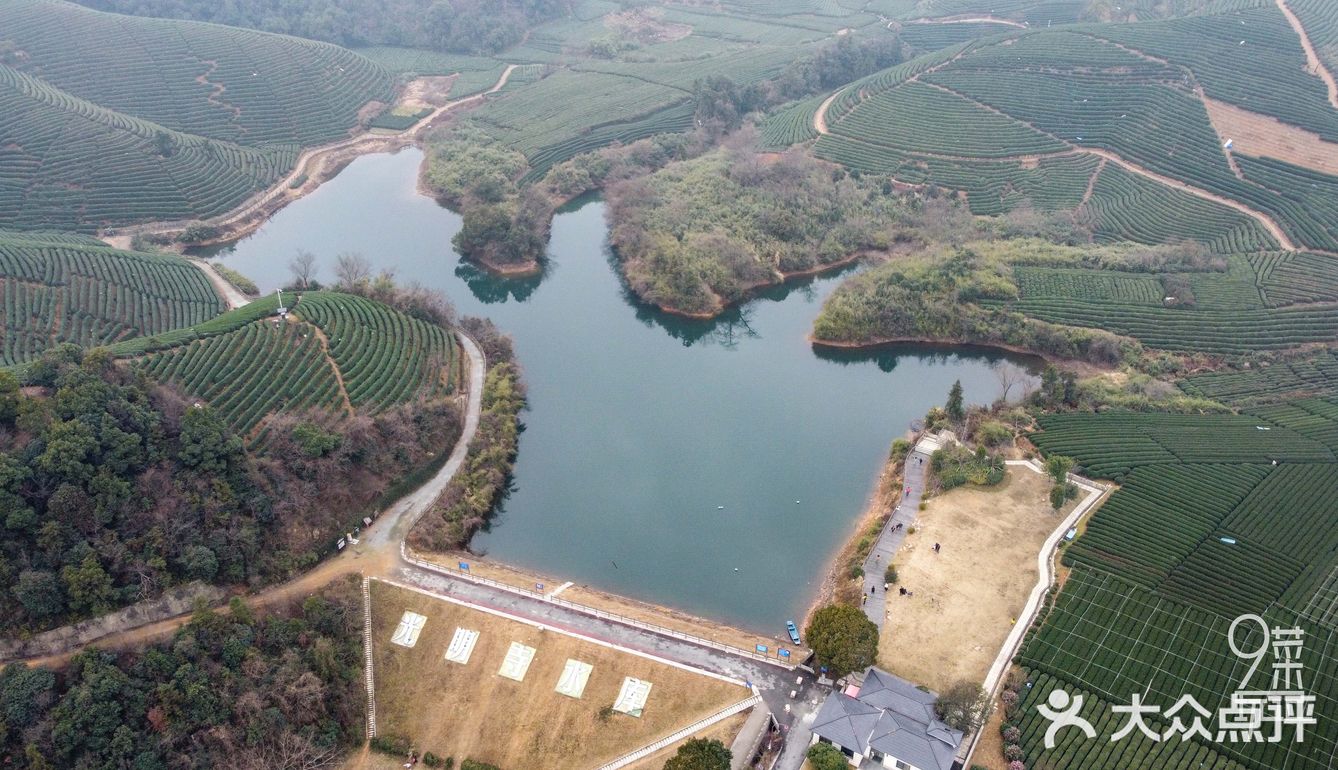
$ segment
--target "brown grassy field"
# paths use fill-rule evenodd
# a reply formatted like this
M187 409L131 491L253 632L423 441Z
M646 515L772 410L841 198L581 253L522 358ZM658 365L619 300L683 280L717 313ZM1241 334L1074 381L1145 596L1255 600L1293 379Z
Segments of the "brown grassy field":
M1204 100L1214 127L1222 137L1234 141L1234 151L1243 154L1273 158L1327 174L1338 174L1338 145L1323 140L1316 134L1273 118L1209 99Z
M587 770L662 737L750 695L741 686L583 640L444 601L417 592L372 581L373 645L379 734L409 736L418 749L461 760L467 757L495 764L504 770ZM627 675L654 683L642 718L615 713L600 715L612 703ZM594 666L582 699L576 700L553 691L568 657ZM496 675L512 640L538 649L523 682L515 682ZM410 650L388 642L404 610L412 610L429 618L416 646ZM482 632L467 666L446 662L442 656L457 626Z
M1036 557L1046 538L1058 527L1075 502L1070 502L1057 514L1048 503L1049 478L1028 469L1010 466L1003 482L995 487L961 487L930 499L894 562L899 572L899 583L914 594L906 598L891 590L888 600L889 614L880 639L880 665L891 672L939 692L960 679L982 682L1038 578ZM940 554L933 551L934 542L942 545Z

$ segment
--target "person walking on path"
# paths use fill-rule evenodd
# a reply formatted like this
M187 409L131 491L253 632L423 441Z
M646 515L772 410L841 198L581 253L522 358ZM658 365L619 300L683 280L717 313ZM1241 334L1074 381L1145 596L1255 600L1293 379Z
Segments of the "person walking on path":
M940 552L941 548L940 544L936 542L937 543L934 543L933 549L936 554Z

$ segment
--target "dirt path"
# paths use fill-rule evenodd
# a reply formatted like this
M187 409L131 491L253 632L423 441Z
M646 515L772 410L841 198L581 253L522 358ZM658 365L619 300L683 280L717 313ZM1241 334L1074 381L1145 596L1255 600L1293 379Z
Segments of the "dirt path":
M820 134L825 135L829 133L826 117L828 110L837 97L851 86L846 86L834 93L821 104L814 117L814 127ZM893 87L899 87L908 83L917 82L924 75L935 72L958 61L967 51L963 50L947 60L915 74ZM859 100L863 101L866 97L862 93Z
M187 259L203 272L230 309L238 309L251 301L239 290L224 278L208 263L203 260L192 258Z
M1108 161L1102 158L1089 180L1083 196L1079 205L1079 209L1090 201L1101 174L1104 170Z
M335 377L344 411L348 414L352 414L354 410L349 397L342 371L334 359L330 351L329 339L322 329L311 323L304 324L314 333L322 349L323 354Z
M929 84L936 88L963 98L984 109L1028 126L1072 147L1074 152L1090 154L1116 164L1127 170L1173 188L1222 205L1254 218L1273 236L1283 250L1294 251L1300 250L1278 223L1265 213L1251 208L1242 203L1150 170L1113 152L1104 149L1075 145L1016 118L991 106L978 101L947 87L937 84ZM1011 160L1003 158L998 160Z
M1012 20L989 16L960 16L935 19L916 19L904 23L909 24L942 25L949 24L980 23L986 23L1002 25L1022 29L1028 29L1028 25Z
M398 149L418 141L434 122L447 112L481 100L503 88L518 65L508 65L491 89L450 102L438 108L413 126L399 133L381 134L365 133L329 144L304 150L290 173L266 190L259 193L228 214L207 221L221 233L213 242L235 239L259 227L275 211L313 191L341 166L359 155ZM178 232L190 223L184 222L162 222L121 228L103 239L110 244L138 234L166 234Z
M827 135L829 132L826 120L826 114L830 106L847 88L842 88L832 94L822 102L814 116L813 127L820 135Z
M1276 221L1264 213L1253 209L1236 201L1152 171L1109 151L1095 148L1082 148L1081 151L1103 158L1130 171L1173 188L1222 205L1254 218L1269 232L1280 245L1282 250L1291 251L1300 250Z
M1303 25L1287 5L1285 0L1275 0L1277 6L1299 37L1306 57L1308 68L1325 83L1330 103L1334 108L1338 110L1338 82L1319 57Z

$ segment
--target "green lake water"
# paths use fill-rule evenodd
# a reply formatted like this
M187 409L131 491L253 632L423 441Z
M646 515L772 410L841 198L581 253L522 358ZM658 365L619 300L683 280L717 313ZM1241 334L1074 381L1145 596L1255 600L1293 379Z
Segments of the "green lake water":
M828 565L862 511L890 443L961 379L969 402L991 402L1001 390L994 368L1002 362L1033 368L1036 361L982 350L901 346L868 353L820 353L805 339L824 299L842 279L833 275L765 293L716 322L683 321L648 309L631 299L611 261L602 204L597 198L566 208L554 221L547 271L541 279L499 280L461 263L449 242L461 224L458 216L414 192L420 150L359 158L327 185L278 213L262 230L218 255L268 292L290 281L287 263L299 248L317 254L320 280L331 281L336 254L358 251L378 268L393 268L400 282L415 281L446 292L461 314L486 315L514 337L530 395L512 491L490 530L476 538L474 549L505 562L771 633L783 633L785 619L801 617Z

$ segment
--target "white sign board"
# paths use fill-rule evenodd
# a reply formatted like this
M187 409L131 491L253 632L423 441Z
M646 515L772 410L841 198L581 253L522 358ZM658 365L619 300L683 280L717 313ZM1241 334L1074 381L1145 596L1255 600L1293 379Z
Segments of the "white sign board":
M470 658L479 637L478 631L461 628L457 628L445 654L445 660L461 664L467 664Z
M613 706L613 710L636 717L641 717L653 683L631 677L625 677L619 694Z
M516 642L512 642L505 659L499 671L499 675L517 681L522 681L536 653L534 648Z
M408 648L413 648L416 644L427 619L425 616L409 611L405 611L391 639L392 643Z
M587 663L572 659L568 659L555 689L558 693L574 698L581 698L592 670L592 666Z

